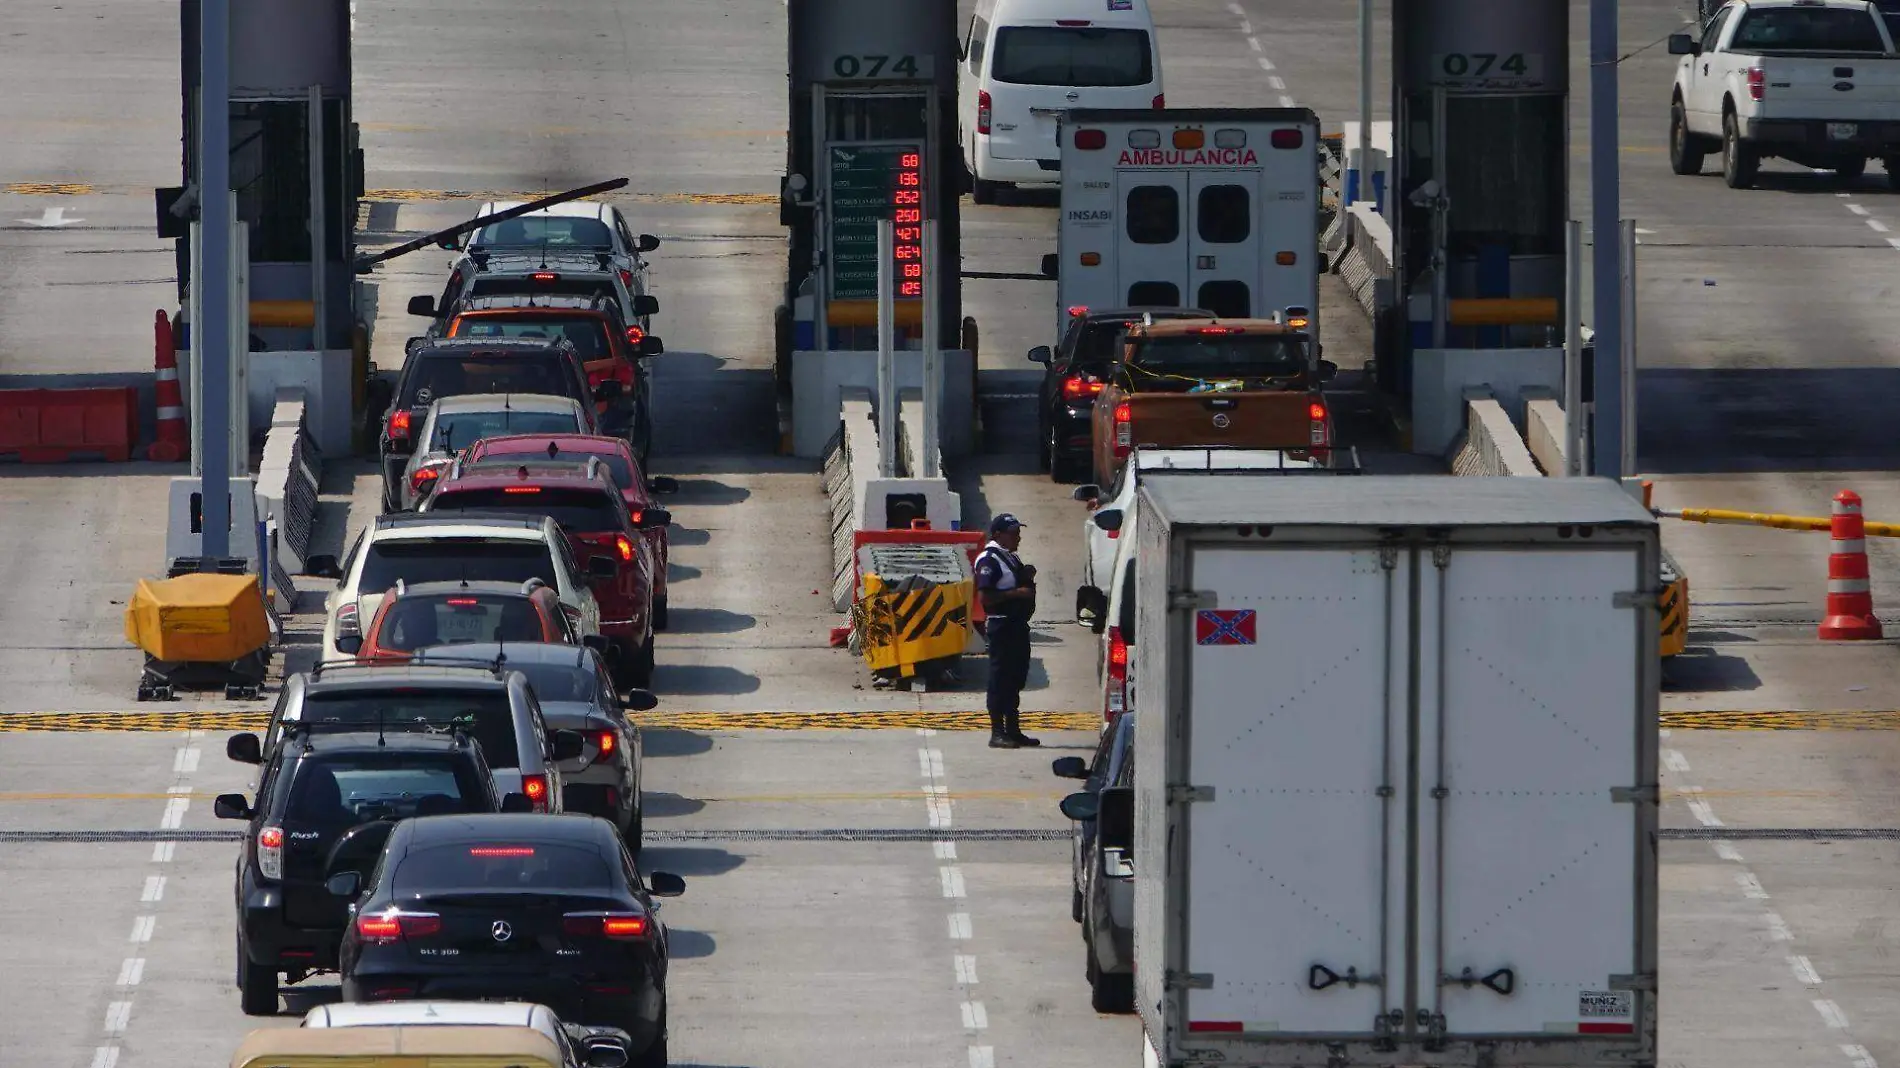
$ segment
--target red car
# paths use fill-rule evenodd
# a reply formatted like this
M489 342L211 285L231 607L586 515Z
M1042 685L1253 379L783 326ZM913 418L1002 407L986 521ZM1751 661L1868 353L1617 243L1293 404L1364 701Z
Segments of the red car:
M627 507L638 525L645 513L658 507L653 495L677 492L677 481L666 477L646 478L642 465L626 441L617 437L573 434L495 436L479 440L462 451L457 462L457 470L479 468L490 470L502 465L518 465L525 462L540 465L570 464L583 468L589 459L598 458L620 488ZM642 531L656 555L653 614L655 631L668 629L668 600L667 567L670 554L668 526L648 526Z
M606 557L617 565L611 578L598 579L591 585L600 607L601 631L610 644L609 666L628 688L647 688L655 664L653 602L658 561L644 531L670 524L670 513L662 509L647 508L636 521L603 463L591 462L583 467L534 463L466 469L459 463L438 481L437 488L419 510L427 513L467 511L498 512L549 516L565 531L574 559L574 573L588 574L592 557Z
M363 635L339 637L338 648L362 660L407 662L416 649L440 645L503 642L582 644L552 588L537 578L520 584L489 581L420 583L412 586L401 583L390 589Z

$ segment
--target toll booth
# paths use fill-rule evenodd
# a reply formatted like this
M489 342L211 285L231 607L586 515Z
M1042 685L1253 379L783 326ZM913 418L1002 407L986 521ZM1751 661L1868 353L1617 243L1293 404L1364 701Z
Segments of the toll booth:
M315 435L324 450L338 456L351 448L351 417L367 373L365 336L357 310L353 239L364 171L351 105L351 26L348 0L248 0L230 5L230 178L247 251L248 328L233 333L243 346L251 427L267 427L278 386L304 388ZM193 261L189 226L197 217L200 0L181 0L181 35L183 106L182 186L156 190L159 236L176 239L180 306L189 309ZM189 314L178 342L189 353ZM180 354L181 378L190 376L189 355Z
M777 317L777 368L782 402L789 415L793 453L818 457L836 430L842 389L876 385L880 219L893 222L891 278L899 388L921 387L925 294L935 292L936 348L942 352L943 452L954 455L968 450L973 435L974 361L961 347L959 204L964 179L956 139L956 0L919 0L899 5L883 0L792 0L788 5L788 160L782 183L781 221L789 230L786 284ZM925 245L926 223L933 223L934 244Z
M1489 0L1410 0L1394 7L1392 162L1397 195L1384 197L1383 212L1393 234L1396 308L1380 339L1379 384L1384 391L1412 397L1414 450L1440 452L1463 424L1463 388L1486 382L1509 408L1523 386L1561 392L1568 186L1569 6L1567 0L1524 0L1501 6Z

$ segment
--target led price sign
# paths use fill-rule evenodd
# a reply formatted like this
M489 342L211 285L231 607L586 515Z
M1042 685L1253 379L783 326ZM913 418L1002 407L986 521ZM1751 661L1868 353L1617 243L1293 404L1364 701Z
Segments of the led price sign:
M893 225L893 294L896 299L921 299L924 268L922 239L925 199L924 170L920 144L848 145L831 147L828 262L831 280L830 295L833 300L876 300L879 269L877 239L878 221L889 218Z

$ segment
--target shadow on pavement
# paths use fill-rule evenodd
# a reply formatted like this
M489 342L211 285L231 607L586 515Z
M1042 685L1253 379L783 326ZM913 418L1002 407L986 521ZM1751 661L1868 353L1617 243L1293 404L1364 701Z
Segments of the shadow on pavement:
M760 689L761 683L758 677L728 666L718 665L672 665L662 664L656 668L652 689L655 694L689 696L724 696L754 693Z
M639 866L643 873L668 872L690 879L696 877L713 876L730 872L745 863L746 858L716 847L649 844L643 848ZM690 881L686 890L689 899L693 889Z
M757 626L757 619L752 615L714 608L695 608L673 607L670 611L668 634L729 634L750 630Z
M674 728L642 728L643 756L648 758L673 757L695 755L710 751L714 746L714 741L710 736L692 731Z

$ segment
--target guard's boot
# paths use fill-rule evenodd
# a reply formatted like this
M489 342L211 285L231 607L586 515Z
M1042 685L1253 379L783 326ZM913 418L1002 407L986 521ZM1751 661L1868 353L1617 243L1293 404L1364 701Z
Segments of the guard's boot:
M1000 714L992 712L990 716L991 728L991 737L989 743L990 748L1009 749L1019 748L1021 744L1010 737L1005 717Z
M1020 712L1009 714L1006 718L1007 724L1006 737L1018 747L1040 747L1040 740L1023 734L1020 728Z

